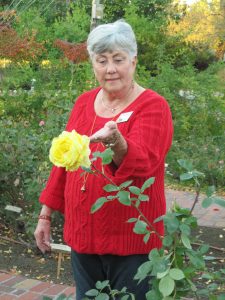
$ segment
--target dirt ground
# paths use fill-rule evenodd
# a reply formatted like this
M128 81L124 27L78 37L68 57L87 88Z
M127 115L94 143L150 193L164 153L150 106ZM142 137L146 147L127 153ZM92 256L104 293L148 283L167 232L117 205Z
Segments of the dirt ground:
M54 283L59 283L69 285L74 285L70 263L70 257L66 255L61 267L60 277L57 279L57 255L52 253L43 256L36 247L34 241L27 241L25 235L17 232L11 227L4 224L0 218L0 271L4 271L16 274L20 274L27 277L44 281L50 281ZM199 227L193 234L198 237L198 239L214 247L225 249L225 229L217 228ZM210 268L214 270L221 268L224 264L225 252L210 248L209 255L221 258L210 263ZM58 226L53 229L52 235L55 243L62 243L62 228Z

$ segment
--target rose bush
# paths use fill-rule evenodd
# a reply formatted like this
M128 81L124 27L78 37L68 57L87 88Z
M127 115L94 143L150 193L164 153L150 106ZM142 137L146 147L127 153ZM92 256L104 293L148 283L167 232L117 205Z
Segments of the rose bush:
M91 164L89 157L90 153L89 143L91 142L87 136L78 134L74 129L70 132L64 131L57 137L53 139L51 148L50 149L49 158L52 163L56 166L61 167L65 167L67 171L73 171L77 170L80 166L89 168Z

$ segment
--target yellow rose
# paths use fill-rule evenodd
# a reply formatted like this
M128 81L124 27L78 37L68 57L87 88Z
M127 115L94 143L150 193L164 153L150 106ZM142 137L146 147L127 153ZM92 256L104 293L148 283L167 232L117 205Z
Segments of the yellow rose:
M61 167L65 167L67 171L73 171L77 170L81 166L86 167L90 167L91 163L89 159L90 151L89 145L90 141L88 136L78 134L74 129L72 132L63 131L59 136L53 139L52 144L50 151L49 156L50 161L56 166Z

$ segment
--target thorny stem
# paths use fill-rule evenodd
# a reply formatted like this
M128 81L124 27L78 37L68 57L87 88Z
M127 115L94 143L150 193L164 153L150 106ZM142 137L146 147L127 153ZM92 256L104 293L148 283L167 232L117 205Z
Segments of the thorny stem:
M115 186L117 185L108 177L102 172L99 170L92 164L92 166L98 174L102 175L102 176L106 179L112 184Z
M141 210L140 211L139 207L135 206L135 204L131 202L131 204L138 212L143 219L147 224L149 227L153 232L154 233L156 234L158 238L162 241L163 240L162 236L158 233L154 227L143 214Z

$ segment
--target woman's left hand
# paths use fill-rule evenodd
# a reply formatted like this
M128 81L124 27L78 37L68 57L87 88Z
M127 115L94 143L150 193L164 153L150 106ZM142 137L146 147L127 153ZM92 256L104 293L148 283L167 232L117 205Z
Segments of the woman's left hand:
M103 128L93 134L90 138L90 142L95 143L101 142L102 143L106 146L108 147L112 147L115 146L121 136L121 134L118 129L116 122L112 121L110 121L106 123Z

